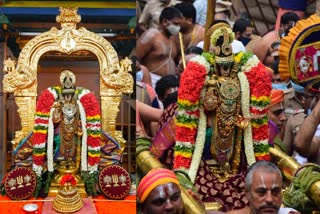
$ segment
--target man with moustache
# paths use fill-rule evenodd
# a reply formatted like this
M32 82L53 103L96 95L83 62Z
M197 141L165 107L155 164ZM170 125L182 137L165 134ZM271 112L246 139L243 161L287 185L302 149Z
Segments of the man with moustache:
M136 46L136 55L141 64L147 67L150 72L152 81L152 85L154 89L157 81L163 76L171 74L175 74L176 63L174 61L177 55L177 50L174 39L174 36L178 34L180 30L180 22L183 16L179 10L173 7L168 7L162 10L159 20L160 22L159 28L152 28L145 31L137 41Z
M246 184L246 192L250 205L242 209L228 212L230 214L260 214L264 213L275 214L298 214L301 213L291 208L280 208L282 201L282 175L279 169L272 162L266 161L258 161L250 166L245 180Z

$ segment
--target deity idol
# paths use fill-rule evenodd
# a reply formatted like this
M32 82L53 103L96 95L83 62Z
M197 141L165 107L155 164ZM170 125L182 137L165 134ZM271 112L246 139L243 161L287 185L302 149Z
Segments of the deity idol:
M84 88L75 86L76 78L73 72L69 70L64 70L60 75L60 80L61 86L49 87L41 93L38 99L36 109L35 125L33 131L22 141L14 152L16 166L22 166L31 167L36 174L39 181L45 183L46 187L45 191L52 195L56 195L56 190L60 185L61 178L66 174L70 174L74 175L77 181L77 186L81 187L80 194L85 195L86 193L95 194L96 190L95 185L99 169L111 164L118 164L121 159L122 150L121 145L110 136L101 130L101 125L100 106L94 94ZM88 188L83 188L85 184ZM43 176L47 172L47 176Z
M270 103L271 79L266 69L256 56L251 53L243 53L233 54L231 44L234 38L234 34L228 25L223 22L219 22L211 27L210 46L209 51L190 60L182 74L179 87L176 120L176 130L174 150L173 168L176 174L189 178L196 188L203 202L215 202L220 204L223 211L242 208L248 203L245 193L245 185L244 180L248 166L258 160L269 160L269 156L267 107ZM151 151L155 151L159 148L163 150L163 143L160 147L154 140Z

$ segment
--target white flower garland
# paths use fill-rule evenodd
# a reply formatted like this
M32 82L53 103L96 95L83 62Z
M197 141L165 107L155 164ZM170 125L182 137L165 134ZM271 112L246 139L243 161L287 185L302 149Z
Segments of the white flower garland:
M255 141L255 143L256 145L261 144L267 145L269 143L268 139L264 139L266 140Z
M256 162L254 153L252 135L251 117L250 110L250 90L249 83L246 76L243 72L239 72L238 74L238 78L240 83L241 91L241 105L242 113L245 119L251 118L250 119L248 125L244 130L244 142L246 158L247 158L247 162L249 166L254 163Z
M53 95L55 100L58 98L58 95L56 91L53 87L49 87L51 88L48 88L48 91Z
M50 110L50 114L48 123L48 127L47 144L48 144L47 149L47 158L48 170L49 172L53 172L54 171L53 160L53 151L54 133L54 127L52 119L53 115L54 108L51 108Z
M205 142L206 130L206 116L204 112L202 105L199 110L200 111L200 115L198 129L195 146L195 150L194 150L191 163L189 172L189 176L191 180L192 184L193 182L194 184L198 169L201 159Z
M178 146L182 146L187 148L191 148L194 146L190 143L192 142L186 142L176 141L175 145Z
M37 176L41 177L42 176L42 172L43 168L41 165L35 165L33 162L32 169L36 174Z
M77 101L77 103L79 107L80 115L82 130L83 135L82 136L81 156L81 170L83 171L87 171L88 167L87 160L87 137L86 120L86 114L83 106L80 101L80 98ZM80 93L79 96L80 97Z
M189 61L192 61L204 66L207 74L208 74L208 73L210 70L210 64L206 59L206 58L200 55L198 55L194 57Z
M81 90L81 93L78 94L78 100L79 100L84 96L89 93L91 92L87 89L78 89Z
M250 72L253 67L257 66L260 61L259 60L256 55L253 55L253 56L249 58L245 64L241 67L241 71L244 72Z

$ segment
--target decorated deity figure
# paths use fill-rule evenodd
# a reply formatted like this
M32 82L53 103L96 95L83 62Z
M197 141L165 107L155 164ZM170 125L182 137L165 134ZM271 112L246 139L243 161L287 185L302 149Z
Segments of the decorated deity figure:
M52 121L56 130L54 138L55 140L54 147L54 161L61 166L60 167L65 169L70 168L79 168L80 162L80 140L82 135L81 120L80 116L79 107L76 101L77 98L75 92L75 77L73 73L68 70L64 70L60 75L60 81L62 86L61 90L61 94L59 94L59 99L54 103L53 110Z
M219 202L227 210L240 208L246 205L248 201L244 193L244 177L246 173L247 166L260 159L269 159L268 152L268 133L266 108L270 101L271 80L265 68L253 53L240 53L233 56L231 44L234 38L234 34L228 25L223 22L219 22L211 27L211 33L209 51L191 60L182 74L178 96L178 112L176 118L176 143L174 149L174 169L178 172L187 173L201 195L203 201Z
M188 178L195 187L203 202L211 202L222 205L221 211L243 208L248 202L245 193L245 184L244 180L248 166L258 160L269 160L269 156L267 107L270 103L271 83L271 78L263 64L251 53L239 53L233 56L231 44L234 38L234 34L228 25L223 22L218 22L210 28L210 44L209 51L193 58L187 65L181 76L175 120L176 127L172 166L182 184L188 189L189 181L180 177ZM163 144L159 146L157 142L153 142L151 151L163 150ZM161 152L164 156L168 154Z
M76 178L79 185L83 184L81 175L91 174L92 178L97 175L100 158L101 129L100 112L100 107L95 96L89 90L75 86L76 78L72 71L65 70L59 74L61 86L51 87L42 92L37 102L36 111L35 123L32 142L33 148L33 163L32 167L39 179L47 169L48 173L47 183L51 183L51 188L58 186L62 177L66 174L73 174ZM84 179L85 182L90 179Z
M76 87L76 78L73 72L69 70L65 70L60 73L60 86L49 87L41 93L38 99L36 107L35 125L32 133L22 140L14 152L16 166L24 166L31 167L38 177L39 183L44 182L47 188L44 192L50 192L49 186L58 186L62 177L66 174L73 174L77 180L77 185L83 186L83 191L92 194L96 191L94 186L97 181L98 170L106 166L113 164L119 164L123 150L122 145L106 133L101 130L101 125L100 106L94 94L82 87ZM42 181L43 175L48 171L47 179ZM87 187L84 191L84 185ZM91 185L89 189L87 185Z

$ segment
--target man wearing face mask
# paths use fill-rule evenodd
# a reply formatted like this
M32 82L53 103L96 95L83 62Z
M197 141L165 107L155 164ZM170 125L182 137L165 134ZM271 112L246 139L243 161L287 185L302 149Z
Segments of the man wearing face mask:
M245 46L251 41L252 32L252 28L251 23L247 20L243 18L239 18L241 19L237 19L233 27L233 31L235 34L235 38L239 41Z
M176 0L148 0L146 4L143 9L138 21L138 27L140 32L142 33L148 29L151 28L158 28L159 24L159 19L161 12L164 8L172 6L176 4Z
M162 10L159 20L160 22L159 28L152 28L145 31L137 41L136 46L136 55L139 61L149 69L151 76L153 89L157 81L163 76L171 74L175 74L176 64L175 60L177 55L177 48L174 40L174 36L178 34L180 30L180 23L183 16L179 10L173 7L168 7Z

